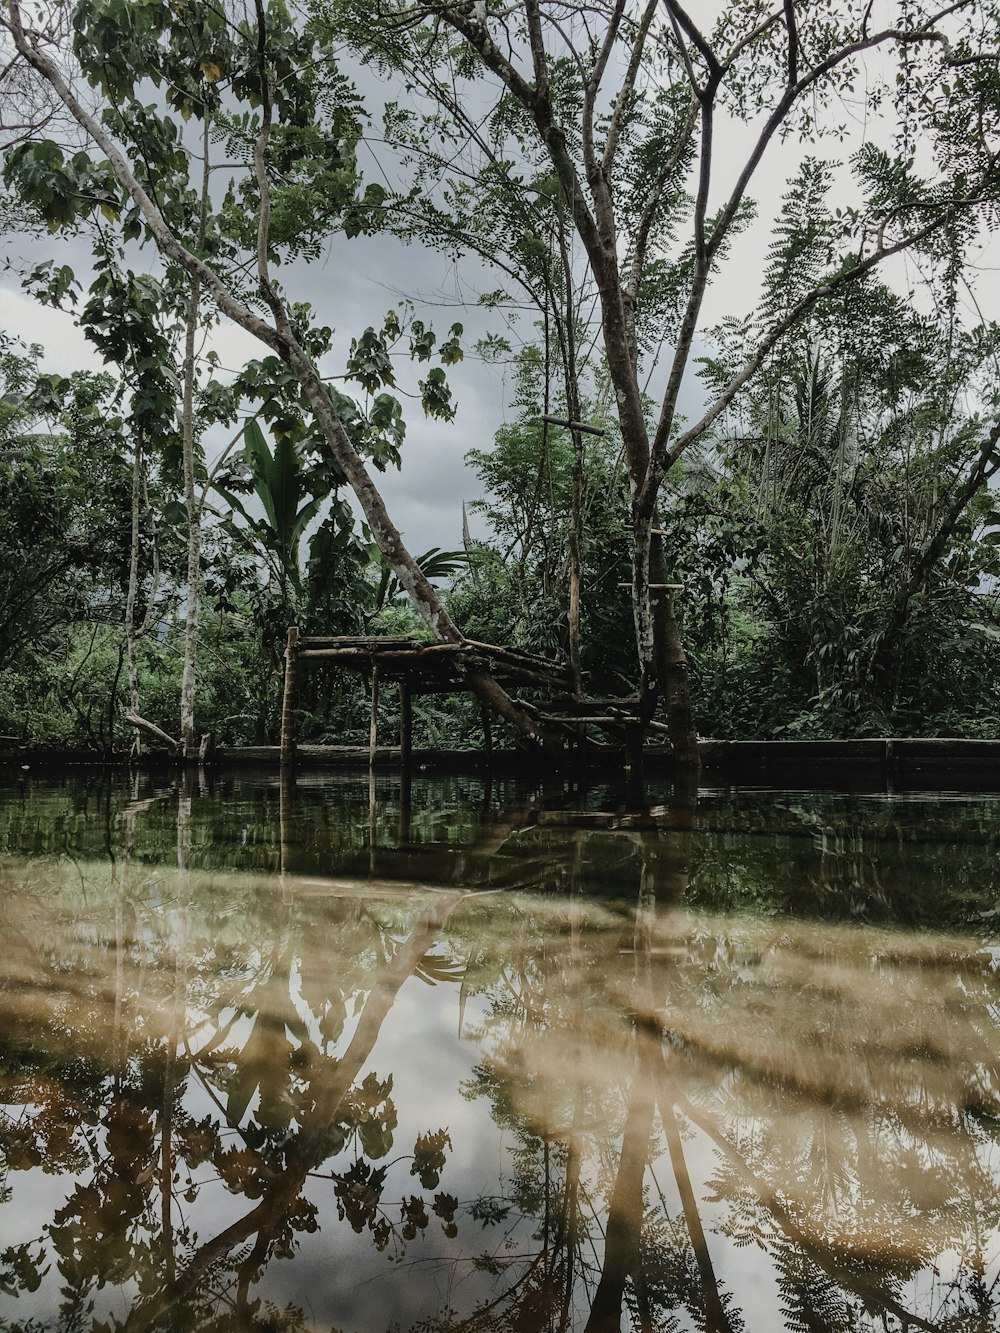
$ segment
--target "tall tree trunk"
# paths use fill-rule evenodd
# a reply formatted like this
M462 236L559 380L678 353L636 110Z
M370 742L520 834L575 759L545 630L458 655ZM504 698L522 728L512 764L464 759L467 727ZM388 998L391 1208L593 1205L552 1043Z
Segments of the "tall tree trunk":
M186 324L181 423L185 501L188 527L187 546L185 636L180 711L181 751L185 759L192 759L197 751L194 717L199 621L201 533L201 509L195 486L194 421L195 346L200 299L200 283L195 276L190 283L188 311Z
M197 744L194 720L201 584L200 571L202 528L202 502L197 493L195 471L194 393L196 382L196 344L202 284L199 272L190 272L189 300L186 320L181 423L185 500L188 525L187 561L187 591L184 657L180 714L182 754L187 761L197 756ZM210 173L210 116L204 115L202 138L202 174L198 227L195 244L198 255L203 252L207 233Z
M638 682L641 705L641 719L644 725L650 721L656 708L658 693L657 665L655 635L649 586L651 578L650 562L651 550L650 518L633 505L632 524L632 552L633 574L632 601L639 676Z
M574 692L579 696L582 690L580 606L584 511L585 467L584 439L578 424L581 418L581 406L579 389L574 281L570 254L565 233L563 202L560 197L557 213L559 251L564 293L564 313L556 319L564 376L564 389L573 447L572 498L569 549L568 645ZM550 298L555 306L554 294L550 287Z
M125 617L125 631L127 655L127 673L129 693L129 710L134 716L139 714L139 697L137 655L138 632L135 620L135 611L138 589L141 535L141 508L143 459L141 434L137 434L134 447L131 505L130 558ZM141 740L140 733L137 729L134 734L133 753L138 756L141 752Z
M667 720L669 740L677 763L697 769L701 764L692 704L687 659L684 651L676 618L672 592L666 588L660 588L652 599L653 636L657 678ZM669 577L662 536L652 535L650 546L650 575L652 584L667 584Z

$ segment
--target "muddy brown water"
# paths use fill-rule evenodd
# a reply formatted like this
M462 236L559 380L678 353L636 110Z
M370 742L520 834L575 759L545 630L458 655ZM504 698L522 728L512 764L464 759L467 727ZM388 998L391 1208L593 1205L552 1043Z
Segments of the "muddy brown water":
M1000 1329L1000 797L707 790L685 809L654 792L647 812L626 811L610 789L579 796L469 779L415 780L407 802L396 784L314 776L291 788L266 775L211 780L25 774L0 785L0 1328L7 1330L337 1330L343 1333L523 1330L936 1330L953 1333Z

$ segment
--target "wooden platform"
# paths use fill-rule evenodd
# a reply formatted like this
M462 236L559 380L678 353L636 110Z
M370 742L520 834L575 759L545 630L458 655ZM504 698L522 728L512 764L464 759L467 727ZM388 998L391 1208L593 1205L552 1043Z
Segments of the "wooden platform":
M295 703L298 675L303 664L316 663L355 671L369 678L371 695L369 762L377 763L379 689L385 683L399 690L400 748L403 764L409 763L412 750L412 703L414 696L471 690L476 675L489 675L540 730L562 738L569 747L593 746L595 735L613 743L635 745L639 698L600 698L585 696L568 662L543 658L524 650L467 639L451 644L405 636L301 636L297 627L288 628L281 721L281 757L286 766L298 762L297 721ZM491 721L483 711L484 748L488 756L493 750ZM665 731L664 724L653 721L648 727Z
M506 689L525 685L557 690L572 690L572 676L568 664L550 660L517 649L468 640L455 644L405 637L375 636L349 636L321 637L312 636L295 638L294 649L297 661L320 662L353 670L369 676L376 671L382 679L406 684L413 693L438 693L468 689L469 673L488 672Z

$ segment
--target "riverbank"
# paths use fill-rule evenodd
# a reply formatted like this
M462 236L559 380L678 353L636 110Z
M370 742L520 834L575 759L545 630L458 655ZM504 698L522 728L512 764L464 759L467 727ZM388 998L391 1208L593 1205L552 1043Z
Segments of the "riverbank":
M956 786L1000 790L1000 740L973 740L957 738L868 738L851 740L703 740L700 745L704 775L713 782L730 780L768 785L823 785L854 780L878 780L879 786ZM520 751L494 748L491 752L469 749L415 749L412 753L412 772L536 772L543 762L540 756ZM0 753L0 766L31 769L100 764L125 768L133 762L126 753L12 747ZM355 769L369 767L368 747L300 745L296 754L296 769L334 768ZM281 759L279 746L220 748L211 755L210 765L221 768L278 767ZM620 770L625 759L621 750L610 747L604 752L589 751L583 758L567 753L551 766L578 769L582 762L591 772ZM673 761L668 747L650 746L644 753L644 765L650 774L669 773ZM381 747L375 753L375 768L381 772L400 768L399 747ZM165 771L177 763L166 753L144 754L140 766Z

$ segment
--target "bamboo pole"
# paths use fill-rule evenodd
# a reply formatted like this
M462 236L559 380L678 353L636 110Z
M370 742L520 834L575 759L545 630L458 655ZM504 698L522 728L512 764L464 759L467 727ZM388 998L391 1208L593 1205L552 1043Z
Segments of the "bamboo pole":
M599 437L604 437L606 433L604 429L591 426L584 423L546 414L539 418L544 422L560 427Z
M367 662L373 655L389 663L402 662L418 662L427 658L448 657L466 651L466 644L445 643L408 647L394 647L386 649L371 648L360 644L335 647L306 647L300 650L300 657L314 659L337 659L350 661Z
M519 662L547 667L555 672L567 672L566 665L522 650L501 645L494 645L468 638L464 642L464 648L478 650L481 655L492 655L498 657L505 657Z
M295 694L299 631L297 626L288 628L285 655L284 685L281 717L280 758L282 765L292 765L295 759L296 741L294 715L294 700Z
M368 651L390 646L405 647L434 646L434 640L418 640L411 636L371 635L367 636L349 635L329 636L311 635L301 636L300 643L305 647L343 647L362 648Z

